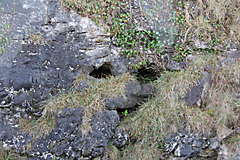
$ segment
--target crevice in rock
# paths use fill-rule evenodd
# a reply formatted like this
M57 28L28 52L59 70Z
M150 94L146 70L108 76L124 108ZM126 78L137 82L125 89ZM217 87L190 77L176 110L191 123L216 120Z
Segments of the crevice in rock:
M141 83L145 84L153 81L157 79L157 78L160 74L160 73L156 66L152 64L150 64L146 66L142 66L142 67L138 69L136 76L137 76L137 80Z
M123 118L128 118L130 114L131 115L135 115L137 112L137 110L140 105L136 105L132 108L124 109L117 109L117 112L120 118L120 120L125 119Z
M114 75L112 73L112 65L109 63L104 63L102 66L96 69L94 67L94 69L89 75L95 78L99 78L97 79L103 78L107 78L105 77Z

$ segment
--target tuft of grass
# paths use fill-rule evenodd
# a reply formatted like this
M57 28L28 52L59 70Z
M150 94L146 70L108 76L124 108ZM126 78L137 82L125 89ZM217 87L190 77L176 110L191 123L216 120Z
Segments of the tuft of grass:
M235 134L231 136L225 140L224 140L223 144L224 142L224 148L225 152L229 153L229 155L233 155L232 157L231 158L234 157L235 154L236 156L236 153L239 153L240 147L240 137L239 133L237 134ZM229 158L230 160L230 156Z
M232 135L231 137L226 140L225 139L226 144L230 146L231 145L233 145L237 143L238 144L240 144L240 135ZM238 145L238 147L239 147L239 146Z
M119 150L112 144L110 143L109 142L105 150L104 155L105 158L113 160L118 159Z
M60 109L67 108L71 108L82 107L84 110L83 123L80 129L85 133L86 132L92 129L88 122L94 113L101 111L105 109L105 105L103 99L103 98L107 97L111 97L118 94L124 95L125 87L125 83L129 80L135 80L130 74L122 74L122 75L114 77L113 76L103 79L102 78L100 82L93 78L90 78L90 80L87 80L85 75L83 75L76 77L74 82L75 86L80 82L84 80L88 83L89 87L85 91L79 92L75 90L75 87L73 87L72 91L68 93L63 93L46 101L44 106L43 112L41 117L37 119L28 119L30 120L22 119L19 123L21 130L29 133L35 138L40 138L40 137L48 134L53 129L55 120L55 113Z
M153 158L148 159L159 159L159 155L163 148L162 146L165 138L166 138L178 129L183 127L190 131L201 132L208 135L212 134L212 129L222 125L224 125L230 128L234 128L239 127L239 123L235 122L232 117L239 115L239 106L233 101L232 94L233 82L237 79L239 79L239 62L228 67L223 68L217 67L217 56L211 56L199 56L197 60L192 63L187 69L179 72L171 72L167 71L161 75L161 76L154 84L157 90L156 96L152 99L142 105L134 115L129 115L130 118L124 120L120 125L124 127L131 133L132 143L122 151L123 153L121 159L138 159L140 155ZM183 98L188 89L194 85L201 76L201 72L205 64L210 64L212 67L212 85L209 90L206 106L202 109L193 107L186 106L183 101ZM151 156L148 154L152 153Z
M196 3L195 9L198 13L198 15L194 16L191 18L187 19L187 22L191 25L192 25L195 30L196 28L196 32L201 33L204 38L209 42L213 40L225 41L228 40L230 41L233 40L239 43L240 32L239 31L239 27L235 27L240 25L240 9L239 11L240 2L237 0L224 0L220 1L216 0L207 0L203 2L201 0Z

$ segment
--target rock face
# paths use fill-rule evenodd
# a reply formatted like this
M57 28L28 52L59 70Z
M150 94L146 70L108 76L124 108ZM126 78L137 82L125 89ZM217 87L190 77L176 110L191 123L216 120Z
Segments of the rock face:
M134 60L126 58L126 56L119 54L121 49L111 44L110 33L106 34L104 28L94 25L90 19L86 17L82 17L73 11L65 10L60 7L57 0L36 1L32 2L28 0L18 0L14 1L3 1L1 6L3 9L3 17L0 19L9 22L10 42L6 47L6 51L0 58L0 108L9 107L12 105L25 109L31 114L40 115L39 102L47 99L51 96L56 94L63 90L67 90L72 86L73 77L78 75L84 72L96 78L107 75L115 75L130 71L129 67ZM165 64L169 64L169 55L165 54L161 61ZM164 65L166 69L174 70L180 67L175 67L168 65Z
M53 158L53 155L60 159L72 159L81 158L90 159L102 155L108 142L114 134L114 130L118 124L120 119L116 111L104 111L95 113L91 119L91 130L84 134L82 133L81 128L83 112L83 108L74 108L70 109L65 107L63 110L59 110L56 115L56 122L53 131L48 135L45 138L37 140L30 154L32 156L42 159Z
M10 16L6 16L6 20L9 20L10 32L9 38L13 40L7 46L5 54L1 55L0 71L1 75L0 80L0 103L1 107L9 107L12 105L22 108L34 113L38 114L40 105L39 107L38 103L63 90L67 90L71 88L73 77L78 75L83 72L88 74L108 64L111 70L111 76L128 71L129 66L127 58L110 49L110 34L105 34L104 29L94 25L89 18L83 18L74 12L70 12L61 8L56 0L41 1L29 3L27 0L18 0L13 2L3 2L1 6L4 8L4 14ZM104 41L98 42L97 39L101 39ZM104 67L100 72L106 71Z
M28 156L35 157L30 159L51 159L55 156L55 159L73 159L71 158L90 159L99 156L103 154L108 142L110 142L118 148L124 147L129 137L129 135L124 132L124 128L116 128L120 120L119 116L116 111L111 111L107 110L95 113L89 120L90 126L91 124L90 130L86 130L84 134L81 127L83 122L82 118L84 114L83 108L65 108L57 112L55 116L55 122L54 129L45 137L35 140L26 134L19 133L17 128L11 128L12 124L6 125L4 123L10 121L15 122L20 117L28 117L24 109L19 108L19 111L15 113L16 117L11 119L1 116L0 126L4 130L0 132L0 137L5 147L13 148L20 153L26 152L24 149L27 144L32 140L31 148L27 151ZM128 81L126 84L126 91L125 91L127 99L126 103L122 103L121 109L132 107L137 104L139 104L152 96L155 91L154 87L150 84L140 85L139 82L133 81ZM6 108L6 113L1 113L7 117L13 115L12 111ZM78 84L88 87L87 82L83 81ZM113 109L119 109L118 107Z
M228 51L224 52L219 56L218 56L220 63L222 67L226 67L234 63L239 60L240 55L239 50L235 50L237 51Z
M119 49L111 45L110 34L106 34L104 28L94 25L90 19L86 17L82 17L75 12L63 9L56 0L31 1L27 0L17 0L13 1L4 1L0 3L3 10L0 20L8 22L9 28L9 39L12 39L7 46L4 54L0 55L0 139L4 147L8 148L12 148L21 153L26 152L35 159L54 159L90 159L103 154L105 148L110 140L118 147L122 147L126 141L125 136L121 137L121 131L114 131L119 122L119 117L116 111L104 111L95 113L92 117L90 122L91 126L91 131L83 134L81 129L83 112L83 108L66 108L60 111L56 115L56 122L54 128L49 135L35 141L28 135L19 133L18 126L14 124L21 117L30 118L33 116L41 116L42 113L41 102L61 92L64 92L72 88L73 77L80 75L84 73L97 78L103 78L109 75L117 75L121 73L129 72L130 60L123 55L119 54ZM151 85L145 85L141 86L138 82L129 82L126 93L126 95L131 101L131 106L137 104L136 100L140 100L139 103L150 97L154 89ZM87 82L80 82L76 90L83 91L88 87ZM32 149L25 151L23 147L33 140ZM115 136L115 141L111 140ZM127 104L124 104L127 109Z

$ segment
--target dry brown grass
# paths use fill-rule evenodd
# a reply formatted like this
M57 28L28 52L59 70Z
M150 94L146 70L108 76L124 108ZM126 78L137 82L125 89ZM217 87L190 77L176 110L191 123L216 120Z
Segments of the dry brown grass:
M105 150L104 155L105 157L111 160L117 159L119 152L119 151L113 144L109 143L108 144Z
M238 102L233 102L232 95L233 82L239 79L239 68L240 62L236 63L229 67L223 68L217 67L217 56L199 56L197 60L191 64L188 69L178 72L165 72L154 84L157 89L157 93L155 97L141 106L135 115L121 123L131 134L136 143L125 148L121 159L138 159L140 155L149 159L158 159L159 157L164 139L181 127L183 127L190 131L202 132L205 134L210 135L215 127L215 129L222 125L232 128L240 127L240 125L233 117L240 115ZM212 85L209 91L209 95L207 99L207 105L202 109L187 106L183 103L182 99L187 90L201 77L201 72L206 64L210 64L212 67Z
M86 80L86 76L82 75L76 78L74 85L84 80L88 82L89 86L86 91L80 92L76 91L74 87L72 91L68 93L64 93L50 99L45 102L46 104L43 111L42 116L36 120L37 119L26 120L24 119L20 120L20 126L21 130L30 133L33 137L38 138L49 133L52 129L54 125L55 119L55 113L60 109L67 108L71 108L82 107L84 110L83 122L81 130L86 131L91 129L88 123L89 119L91 118L93 114L97 112L105 109L105 105L103 101L103 97L111 97L117 94L123 95L125 90L125 84L127 80L135 80L130 74L123 74L120 76L113 77L108 77L105 79L101 79L101 82L97 81L92 78L90 80Z
M191 41L193 37L198 38L206 42L212 42L220 44L225 44L230 42L234 44L239 44L240 38L240 28L239 30L240 22L240 1L238 0L197 0L195 1L187 1L186 3L185 18L187 26L192 30L187 33L188 35L187 39Z

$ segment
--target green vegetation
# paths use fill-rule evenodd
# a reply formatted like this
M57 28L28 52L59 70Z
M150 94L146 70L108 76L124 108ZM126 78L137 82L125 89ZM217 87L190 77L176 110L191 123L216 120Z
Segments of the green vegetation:
M121 113L126 117L128 114L128 110L125 110L125 111Z
M0 8L1 20L2 20L4 21L0 22L0 55L2 55L4 53L6 45L8 44L9 40L8 36L9 34L9 22L5 20L7 19L3 17L5 16L1 14L2 13L2 9ZM1 7L1 2L0 5Z
M224 141L229 145L232 145L236 143L240 143L240 136L238 135L232 135L231 137Z
M162 3L160 0L154 1L146 1L150 4L146 4L145 1L139 1L139 4L134 4L139 6L140 15L134 13L133 9L134 7L129 5L130 1L120 0L95 0L91 1L85 0L61 0L60 3L65 7L73 9L77 11L80 15L89 17L97 24L104 25L106 32L110 32L113 44L119 47L123 48L122 53L129 57L140 57L142 61L138 64L134 64L132 67L136 68L140 68L140 66L145 65L147 61L147 56L144 56L149 50L155 54L159 54L164 46L169 46L173 45L176 32L175 24L176 20L175 12L173 12L173 2L174 1ZM172 12L168 13L167 10L171 10Z
M136 14L133 10L134 7L129 5L129 1L121 0L95 0L91 1L83 0L60 0L63 6L77 10L79 14L90 17L97 24L105 24L106 31L111 33L112 38L115 45L123 48L122 53L128 57L137 56L143 60L138 64L135 64L131 67L140 68L141 65L145 65L148 60L146 54L148 50L157 55L160 55L163 47L172 47L175 52L173 59L180 61L189 54L204 53L219 54L229 43L239 45L240 35L239 27L240 23L240 13L239 8L240 2L237 0L232 1L230 0L219 1L215 0L200 1L187 1L181 0L177 1L173 0L163 1L159 0L149 1L140 0L138 5L140 13ZM199 41L207 46L207 48L202 48L195 45L196 41Z

